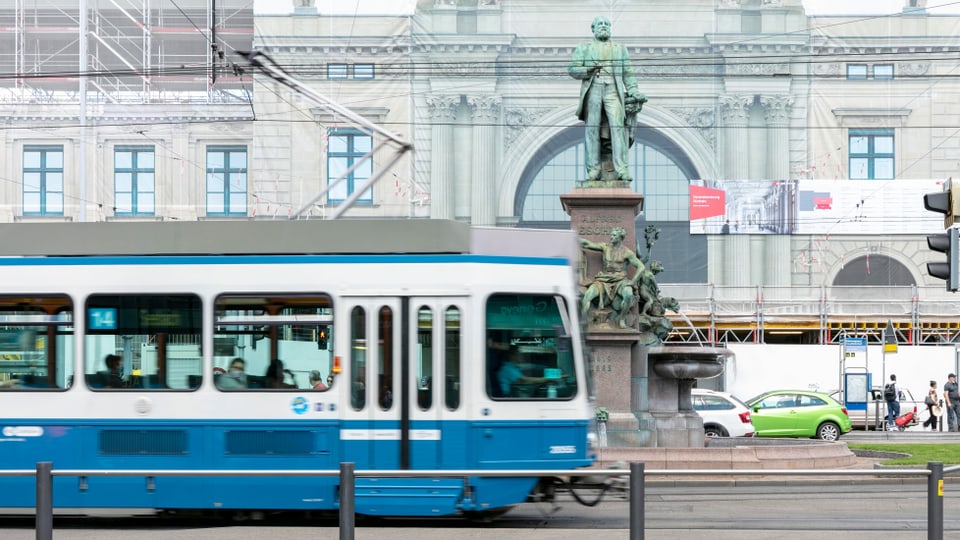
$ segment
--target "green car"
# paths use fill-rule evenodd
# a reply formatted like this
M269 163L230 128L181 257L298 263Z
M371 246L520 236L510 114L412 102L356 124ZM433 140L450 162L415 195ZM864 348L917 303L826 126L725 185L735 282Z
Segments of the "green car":
M831 441L837 440L841 434L851 431L851 422L845 407L824 393L799 390L778 390L765 393L746 401L752 412L751 417L756 437L808 437Z

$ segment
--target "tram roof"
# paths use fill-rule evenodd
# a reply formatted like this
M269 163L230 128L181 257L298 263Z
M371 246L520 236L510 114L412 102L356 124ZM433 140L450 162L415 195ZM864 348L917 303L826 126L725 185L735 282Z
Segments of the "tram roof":
M18 223L0 224L0 256L184 255L311 254L436 254L469 253L568 258L572 262L576 254L576 241L572 231L472 227L465 223L449 220L417 219L351 219L347 220L319 220L147 222Z

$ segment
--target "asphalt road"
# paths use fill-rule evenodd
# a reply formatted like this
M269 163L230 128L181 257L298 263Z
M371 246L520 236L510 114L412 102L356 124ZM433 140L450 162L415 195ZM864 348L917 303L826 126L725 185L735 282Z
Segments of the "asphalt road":
M675 487L647 488L644 509L646 522L645 539L688 539L704 537L721 540L738 538L791 539L831 536L847 539L926 539L926 483L902 481L864 484L799 481L786 487L780 483L742 487L679 485ZM629 504L623 494L611 494L595 507L579 506L566 495L557 503L532 503L521 505L492 523L473 523L458 519L359 519L355 533L357 539L439 540L458 539L551 539L601 540L629 538ZM252 521L138 518L55 519L54 536L55 540L118 539L227 539L234 540L340 538L336 518L308 519L298 515L266 515L264 520ZM960 538L960 480L955 487L947 481L944 500L945 538ZM35 538L32 519L0 518L0 540L26 540Z

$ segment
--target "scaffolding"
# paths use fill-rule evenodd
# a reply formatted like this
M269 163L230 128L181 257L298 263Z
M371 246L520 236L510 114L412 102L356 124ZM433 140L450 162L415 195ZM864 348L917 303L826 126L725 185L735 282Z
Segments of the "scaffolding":
M863 287L843 286L821 287L718 287L707 284L662 284L662 295L677 298L682 314L670 314L674 329L667 341L696 343L819 344L839 344L847 337L866 337L869 344L882 344L887 323L892 324L899 343L914 345L960 344L960 314L956 300L944 295L941 288L909 286L895 287Z
M0 77L0 102L31 103L77 103L81 98L80 88L82 75L86 75L86 100L91 103L163 103L248 101L251 76L234 69L234 51L251 51L253 38L253 0L179 0L175 3L157 0L14 0L0 9L0 73L8 74ZM80 62L85 47L87 57Z

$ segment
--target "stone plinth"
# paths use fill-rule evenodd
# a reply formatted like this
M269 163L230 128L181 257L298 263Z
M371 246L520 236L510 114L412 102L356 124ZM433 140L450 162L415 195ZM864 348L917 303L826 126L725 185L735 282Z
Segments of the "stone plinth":
M649 446L648 423L638 412L646 407L647 384L646 364L636 361L637 347L637 332L591 332L587 340L591 350L590 361L596 394L597 406L607 408L609 416L605 426L607 445L614 447Z
M636 363L636 345L639 334L637 328L620 328L610 323L612 319L610 309L593 309L587 320L587 343L592 352L590 356L596 394L596 405L607 409L609 416L605 426L606 430L605 438L608 445L618 447L649 446L647 421L636 413L646 395L646 366ZM636 245L636 233L635 218L642 208L643 196L626 186L577 188L559 198L571 219L571 227L582 238L596 242L610 242L613 227L622 227L626 233L623 244L633 250ZM586 287L602 268L603 263L601 253L582 251L579 276L581 287Z
M643 209L643 196L628 187L621 188L576 188L570 192L560 196L562 205L571 218L571 229L577 231L578 236L594 241L609 242L611 228L618 226L622 227L627 231L623 244L633 249L636 245L636 233L635 218ZM589 267L581 270L581 274L588 272L593 276L599 269L599 259Z

